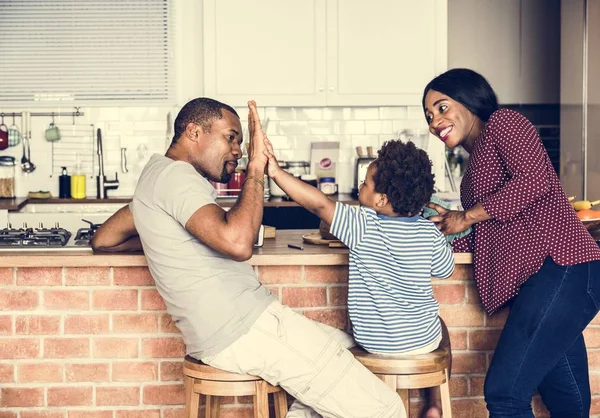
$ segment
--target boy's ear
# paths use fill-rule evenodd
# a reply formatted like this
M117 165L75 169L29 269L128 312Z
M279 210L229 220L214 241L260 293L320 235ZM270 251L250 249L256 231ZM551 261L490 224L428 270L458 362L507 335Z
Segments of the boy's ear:
M383 208L384 207L388 204L389 200L386 194L384 193L378 193L379 197L376 202L376 206L379 208Z

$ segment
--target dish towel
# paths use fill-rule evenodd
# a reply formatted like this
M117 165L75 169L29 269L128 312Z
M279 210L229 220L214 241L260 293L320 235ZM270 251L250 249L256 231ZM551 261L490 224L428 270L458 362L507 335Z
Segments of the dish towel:
M472 228L470 226L467 230L445 236L448 243L452 243L456 239L464 237L472 232ZM450 204L436 196L437 195L432 195L430 202L448 209L450 208ZM423 218L427 219L433 216L438 215L438 212L434 209L425 206L422 214Z

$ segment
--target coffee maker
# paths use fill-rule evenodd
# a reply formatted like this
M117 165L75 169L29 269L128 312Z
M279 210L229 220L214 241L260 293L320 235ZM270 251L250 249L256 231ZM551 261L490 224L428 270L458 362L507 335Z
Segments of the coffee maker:
M358 198L359 187L364 181L366 177L367 171L369 166L376 158L374 154L372 146L367 147L367 154L365 154L362 147L356 147L357 157L355 164L354 181L354 186L352 190L352 195L354 198Z

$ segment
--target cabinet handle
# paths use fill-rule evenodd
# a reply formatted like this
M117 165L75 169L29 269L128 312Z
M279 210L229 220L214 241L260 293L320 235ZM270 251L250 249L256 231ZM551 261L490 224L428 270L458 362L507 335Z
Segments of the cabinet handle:
M336 89L332 86L330 86L329 89L330 91L334 91Z
M324 87L319 87L318 90L320 91L324 91Z

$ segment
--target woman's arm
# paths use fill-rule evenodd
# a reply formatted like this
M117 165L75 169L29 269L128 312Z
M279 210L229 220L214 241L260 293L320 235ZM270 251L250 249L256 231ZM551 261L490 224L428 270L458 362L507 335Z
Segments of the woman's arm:
M94 252L127 252L142 251L142 247L140 239L134 224L133 217L128 205L120 209L107 220L102 225L94 234L91 243L92 248Z

